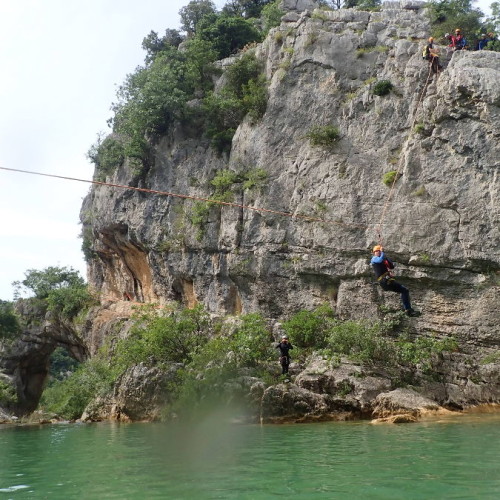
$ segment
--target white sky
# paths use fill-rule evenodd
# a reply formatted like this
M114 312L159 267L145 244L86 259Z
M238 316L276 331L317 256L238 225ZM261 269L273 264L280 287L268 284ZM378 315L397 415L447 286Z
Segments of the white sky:
M93 167L86 158L86 153L100 131L109 132L105 121L111 116L110 105L116 98L116 89L137 66L143 63L145 54L141 47L143 39L152 29L162 35L166 28L179 28L179 10L190 0L33 0L0 0L0 167L20 169L92 180ZM28 269L43 269L49 266L68 266L78 270L86 278L86 268L81 251L79 216L82 200L89 190L89 184L49 178L0 170L0 299L13 300L12 281L23 280ZM491 1L484 0L475 4L485 12ZM226 0L216 0L215 4L221 9Z
M111 116L110 105L116 98L116 89L137 66L143 64L145 53L141 46L143 39L152 29L162 35L166 28L179 28L179 10L190 0L27 0L0 0L0 167L27 170L92 180L93 167L86 158L86 153L100 131L109 132L106 121ZM79 216L82 200L89 190L90 184L48 178L0 170L0 299L13 300L12 281L23 280L28 269L43 269L49 266L66 266L75 268L86 278L86 268L81 251ZM219 8L226 4L224 0L214 2Z

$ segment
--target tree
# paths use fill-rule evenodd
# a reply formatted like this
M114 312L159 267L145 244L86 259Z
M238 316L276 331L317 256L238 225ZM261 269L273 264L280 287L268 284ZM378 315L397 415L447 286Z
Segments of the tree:
M220 16L213 22L206 22L206 20L200 23L197 35L203 40L210 42L216 52L218 60L227 57L239 49L252 42L260 41L262 36L260 32L254 26L251 22L240 17L234 17Z
M39 270L31 269L25 272L25 278L22 282L16 281L12 283L16 291L18 297L22 288L29 290L34 293L35 297L42 299L46 299L49 295L51 291L71 287L78 287L85 286L85 281L79 274L79 272L70 267L56 267L50 266L43 270Z
M281 22L281 18L284 16L285 12L280 9L280 0L276 0L272 2L265 5L261 12L261 16L262 28L263 32L267 35L267 34L271 28L279 26Z
M216 13L216 8L214 3L210 0L192 0L184 7L180 9L179 13L181 20L181 29L190 34L194 34L196 31L199 23L205 16Z
M432 29L432 35L436 38L443 38L446 33L453 33L456 28L460 28L467 40L470 46L473 46L471 39L476 37L481 32L483 28L481 20L484 15L482 11L473 7L474 0L431 0L430 6Z
M500 2L496 1L491 4L490 7L492 14L491 16L486 18L486 29L485 31L489 32L498 33L500 30Z
M178 30L172 29L167 29L164 36L161 39L156 31L151 31L143 40L142 47L147 53L145 60L146 64L150 63L155 58L157 54L163 51L168 47L173 47L177 48L184 39L184 38Z
M260 17L261 12L265 6L273 2L273 0L231 0L222 8L222 13L230 17L243 17L247 19L252 18L256 18Z
M14 311L13 305L11 302L0 300L0 339L7 339L12 338L17 335L20 331L20 327L18 319Z

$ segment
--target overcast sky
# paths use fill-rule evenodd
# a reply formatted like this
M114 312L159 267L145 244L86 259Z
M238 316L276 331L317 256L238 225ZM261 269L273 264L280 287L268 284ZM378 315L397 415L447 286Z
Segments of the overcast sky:
M179 28L179 10L190 0L0 0L0 167L27 170L92 180L93 167L86 158L86 153L100 131L108 132L106 121L111 115L110 106L116 99L116 89L137 66L143 63L145 54L141 47L143 39L152 29L162 35L166 28ZM24 279L27 269L43 269L49 266L74 267L86 278L86 267L82 257L79 218L82 200L89 190L90 184L42 177L0 170L0 299L13 300L12 281ZM492 3L486 0L475 4L484 10ZM221 9L226 0L218 0L214 3Z

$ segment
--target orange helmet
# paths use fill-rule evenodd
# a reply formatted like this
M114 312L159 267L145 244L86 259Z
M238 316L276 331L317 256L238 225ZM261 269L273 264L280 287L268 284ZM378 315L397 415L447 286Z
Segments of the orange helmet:
M382 251L382 246L380 245L375 245L373 248L373 253L375 253L377 251Z

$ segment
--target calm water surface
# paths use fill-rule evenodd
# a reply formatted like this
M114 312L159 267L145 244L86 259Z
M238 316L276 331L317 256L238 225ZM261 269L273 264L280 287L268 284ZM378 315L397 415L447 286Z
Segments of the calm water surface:
M371 425L365 422L274 426L223 426L219 417L209 419L201 425L190 427L173 424L64 424L29 427L0 426L0 499L275 499L292 497L300 499L500 499L500 414L463 416L410 425Z

